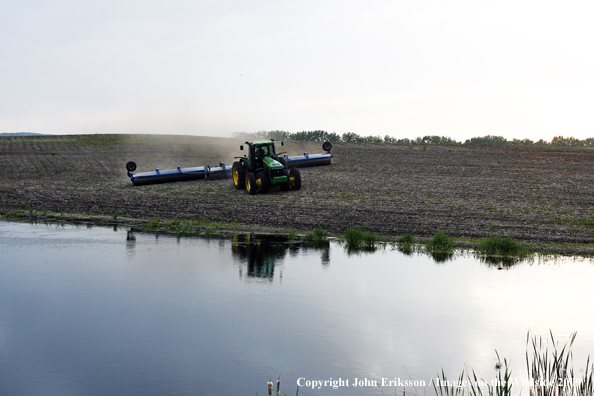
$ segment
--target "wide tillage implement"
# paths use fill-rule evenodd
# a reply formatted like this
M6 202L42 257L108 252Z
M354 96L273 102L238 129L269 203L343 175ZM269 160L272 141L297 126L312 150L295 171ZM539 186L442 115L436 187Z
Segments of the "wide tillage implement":
M141 185L191 180L210 178L224 178L232 175L232 167L227 166L222 161L216 167L205 166L182 168L178 166L177 169L165 170L156 169L153 171L133 173L137 168L136 162L130 161L126 165L127 175L135 186ZM330 165L333 156L330 152L332 145L330 142L324 142L322 147L325 153L321 154L308 154L307 152L302 155L296 156L289 156L284 153L263 156L261 160L266 162L266 169L271 169L270 177L275 179L270 179L272 185L283 184L277 179L285 176L280 168L271 161L275 161L281 164L283 168L289 169L325 165ZM293 187L288 188L298 189L300 185L300 176L296 176L297 172L289 173L289 177ZM249 142L265 147L272 144L272 150L274 153L274 140L266 140L268 141ZM258 169L264 170L264 164Z

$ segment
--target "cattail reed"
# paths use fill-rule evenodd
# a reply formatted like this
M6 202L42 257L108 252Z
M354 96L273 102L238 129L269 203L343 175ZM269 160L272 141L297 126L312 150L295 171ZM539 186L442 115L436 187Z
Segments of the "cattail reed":
M267 384L268 388L268 395L271 396L272 396L273 390L273 384L270 380Z

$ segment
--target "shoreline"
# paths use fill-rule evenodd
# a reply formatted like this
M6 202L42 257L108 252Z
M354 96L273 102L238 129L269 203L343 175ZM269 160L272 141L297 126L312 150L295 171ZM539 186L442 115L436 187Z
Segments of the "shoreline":
M280 236L290 240L292 235L300 242L306 241L306 236L310 230L293 229L289 231L285 231L273 228L247 227L241 224L227 223L217 223L190 221L162 220L120 217L116 218L99 215L41 212L24 210L20 211L8 211L0 209L0 220L11 222L38 224L53 224L110 227L122 227L136 232L193 237L219 237L254 234L261 235ZM594 245L588 244L529 243L523 243L530 255L535 253L544 256L572 256L584 258L594 258ZM454 244L454 249L463 252L473 252L481 241L459 238L453 238ZM386 244L397 246L397 236L376 235L378 247ZM415 242L411 245L414 251L418 251L432 238L416 238ZM343 241L343 235L328 233L328 240ZM492 256L506 258L513 258L517 256Z

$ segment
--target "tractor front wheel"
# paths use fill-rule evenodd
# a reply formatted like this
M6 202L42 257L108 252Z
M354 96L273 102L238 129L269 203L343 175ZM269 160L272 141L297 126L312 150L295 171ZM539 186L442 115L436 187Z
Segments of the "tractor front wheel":
M253 172L248 172L245 179L245 184L246 190L248 194L252 195L256 194L257 190L256 178Z
M299 190L301 187L301 178L300 171L296 168L291 168L289 171L289 182L293 190Z
M280 185L281 192L282 191L288 191L291 189L290 178L289 170L288 169L284 169L283 171L283 175L287 177L287 182Z
M232 172L233 183L236 189L241 189L245 188L246 178L244 165L240 162L238 161L233 163Z
M258 192L263 193L261 194L266 194L268 190L268 181L264 172L262 171L261 171L256 174L256 185Z

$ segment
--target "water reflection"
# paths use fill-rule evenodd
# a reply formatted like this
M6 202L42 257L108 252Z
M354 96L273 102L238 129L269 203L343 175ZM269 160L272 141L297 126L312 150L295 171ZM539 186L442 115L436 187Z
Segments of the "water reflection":
M407 256L412 256L415 250L414 249L411 245L412 244L399 244L397 248L397 250Z
M320 252L320 263L326 268L330 263L330 241L299 241L291 240L286 236L281 235L245 234L232 236L232 256L246 266L246 273L249 278L273 280L275 265L280 264L286 256L295 257L301 253L312 249ZM456 252L431 252L421 246L407 243L392 244L392 248L407 256L422 255L431 257L436 264L443 264L454 260ZM490 267L494 267L498 269L507 269L525 261L526 258L482 255L471 253L476 259ZM366 254L372 254L387 246L352 246L348 244L343 244L344 249L348 256ZM126 236L126 247L130 256L134 254L136 237L134 233L140 230L129 229ZM223 250L226 238L218 238L219 244ZM176 240L179 245L183 237L177 235ZM155 239L159 240L159 234L155 234Z
M132 230L128 230L127 233L126 240L129 242L135 242L136 240L136 236L134 235Z
M497 269L508 269L518 264L523 261L521 258L517 257L490 256L484 255L474 255L478 260L490 267L497 267Z
M267 279L272 280L274 275L275 263L280 260L282 261L285 257L287 252L288 246L281 242L276 241L272 238L254 238L250 235L236 235L233 237L232 250L232 255L241 262L247 264L247 277L254 278Z
M323 266L328 266L330 263L330 252L329 245L322 249L321 256L321 261Z
M429 254L433 259L436 263L441 264L445 263L451 260L453 260L454 254L453 252L429 252Z
M320 250L320 258L322 266L329 266L330 262L330 246L329 242L319 242L314 244L305 242L289 241L288 237L279 235L234 235L232 239L232 256L243 265L240 268L240 276L244 276L244 267L247 278L260 279L265 279L270 281L274 278L275 266L280 265L288 253L292 258L311 249L316 251Z
M346 243L344 247L348 256L355 255L360 255L364 253L374 253L378 250L376 246L354 246L347 244Z
M406 243L398 243L394 245L394 249L407 256L412 256L415 254L431 257L436 264L442 264L454 260L456 255L465 254L463 250L459 250L440 252L431 251L420 245L414 245ZM507 269L526 261L527 257L501 256L486 255L466 251L472 256L489 267L495 267L498 269Z

